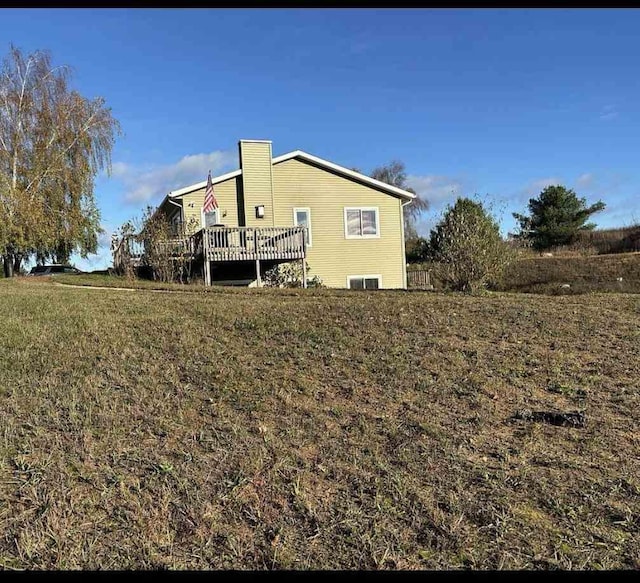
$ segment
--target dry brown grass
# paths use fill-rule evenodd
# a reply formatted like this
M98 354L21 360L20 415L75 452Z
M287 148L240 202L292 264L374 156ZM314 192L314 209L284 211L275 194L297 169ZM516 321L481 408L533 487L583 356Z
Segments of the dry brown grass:
M605 254L640 252L640 224L633 224L625 227L605 229L597 229L590 231L581 231L577 233L575 241L570 244L552 247L544 251L557 256L569 257ZM511 245L524 255L534 257L543 255L543 252L536 251L529 247L522 246L521 242L517 240L511 240Z
M518 259L508 266L500 280L493 288L502 291L525 293L536 293L550 295L571 295L597 292L640 293L640 253L622 253L607 255L594 255L588 256L565 254L548 257L521 252ZM439 265L435 263L411 264L407 269L428 269L431 273L431 281L436 290L442 291L444 287L443 279L439 275ZM561 287L565 284L569 284L569 288Z
M640 293L640 253L610 254L584 257L571 256L551 257L534 257L521 259L512 264L505 273L500 288L506 291L555 294L577 294L591 292L613 292ZM562 288L562 284L570 284L570 288Z
M28 279L0 282L4 318L0 331L0 566L5 568L58 569L342 568L347 569L611 569L640 567L640 439L640 298L619 294L554 297L497 293L483 298L416 292L342 292L331 290L246 291L172 294L65 288ZM588 421L584 428L559 427L511 419L515 412L523 410L584 410Z

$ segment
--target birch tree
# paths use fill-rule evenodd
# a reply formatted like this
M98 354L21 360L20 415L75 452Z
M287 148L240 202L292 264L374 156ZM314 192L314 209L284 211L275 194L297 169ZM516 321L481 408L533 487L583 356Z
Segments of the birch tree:
M13 46L2 67L0 82L0 253L3 257L5 276L11 276L25 258L34 255L39 262L49 260L66 261L75 250L84 256L97 250L97 237L100 232L100 215L94 199L94 178L102 170L111 171L111 154L116 135L120 135L120 125L113 117L103 98L88 99L69 87L70 69L66 66L52 67L49 52L37 51L27 56Z

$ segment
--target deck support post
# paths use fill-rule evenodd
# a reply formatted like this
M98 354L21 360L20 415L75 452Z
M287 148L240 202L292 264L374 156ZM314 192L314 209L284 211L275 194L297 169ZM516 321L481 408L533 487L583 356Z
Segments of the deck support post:
M307 288L307 270L306 257L302 257L302 277L303 281L302 282L302 286L303 288Z
M211 267L209 253L209 235L206 229L202 229L202 243L204 266L204 272L205 286L211 286Z
M260 259L256 257L256 273L257 287L262 287L262 284L260 272Z
M205 286L211 286L211 267L210 262L206 256L205 255L204 264L204 265Z

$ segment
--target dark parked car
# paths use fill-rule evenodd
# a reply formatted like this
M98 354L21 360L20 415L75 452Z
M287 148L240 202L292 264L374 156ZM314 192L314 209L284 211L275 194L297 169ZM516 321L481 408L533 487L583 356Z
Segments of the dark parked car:
M29 275L36 276L50 276L62 274L79 274L83 273L83 272L74 267L67 265L38 265L32 268Z

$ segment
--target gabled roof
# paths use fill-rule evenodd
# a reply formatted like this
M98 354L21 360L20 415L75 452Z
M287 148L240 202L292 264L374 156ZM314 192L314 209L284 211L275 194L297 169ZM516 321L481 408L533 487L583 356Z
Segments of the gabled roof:
M399 196L408 200L412 200L416 195L403 189L390 185L357 172L312 155L300 150L296 150L271 159L273 165L295 158L303 160L336 173L353 179L366 184L393 195ZM168 197L175 198L206 187L206 180L168 193ZM239 169L234 171L214 178L212 176L212 183L216 184L241 175L243 170Z

